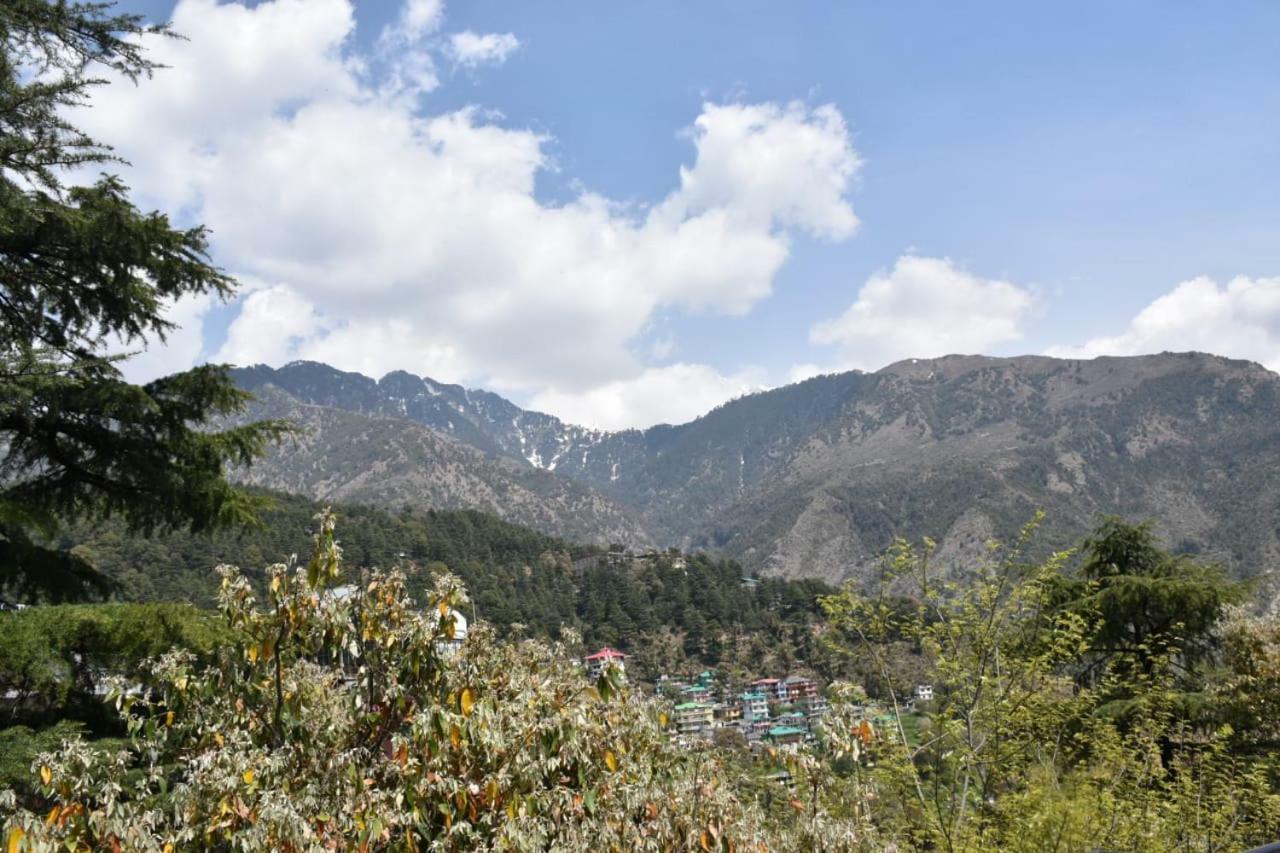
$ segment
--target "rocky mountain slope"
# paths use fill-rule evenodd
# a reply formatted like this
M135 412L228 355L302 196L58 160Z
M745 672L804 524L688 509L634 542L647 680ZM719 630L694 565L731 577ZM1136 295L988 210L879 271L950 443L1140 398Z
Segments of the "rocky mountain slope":
M251 474L257 483L318 494L318 489L356 489L343 496L388 501L489 501L474 505L512 514L501 491L439 486L427 459L444 447L454 453L450 478L481 462L516 477L540 475L560 502L531 524L560 533L570 520L548 518L584 505L594 510L571 523L594 538L713 548L769 572L837 578L864 575L893 536L934 537L944 562L980 549L987 537L1011 535L1038 507L1048 511L1042 542L1066 545L1076 540L1103 512L1158 519L1169 544L1219 557L1247 576L1280 564L1280 377L1256 365L1198 353L1079 361L1032 357L1008 359L962 356L902 362L875 372L829 375L733 401L688 424L610 433L568 425L549 415L525 411L499 396L393 372L379 381L312 363L238 371L244 387L269 391L258 409L265 414L308 403L323 446L301 456L286 448ZM356 451L325 433L366 423L377 425ZM394 489L364 471L378 460L399 471ZM544 492L526 487L522 502Z
M406 505L478 509L541 531L579 541L652 543L651 537L626 509L579 483L503 456L486 452L412 421L305 403L273 386L256 388L257 400L245 414L246 419L283 418L301 427L298 436L279 445L273 452L236 476L243 482L327 500L364 503L396 508Z

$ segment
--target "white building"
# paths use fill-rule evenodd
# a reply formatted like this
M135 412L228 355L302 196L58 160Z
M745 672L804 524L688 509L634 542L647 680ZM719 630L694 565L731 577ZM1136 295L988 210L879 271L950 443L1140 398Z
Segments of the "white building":
M606 647L585 657L589 676L593 679L598 679L611 664L625 673L625 654L610 647Z

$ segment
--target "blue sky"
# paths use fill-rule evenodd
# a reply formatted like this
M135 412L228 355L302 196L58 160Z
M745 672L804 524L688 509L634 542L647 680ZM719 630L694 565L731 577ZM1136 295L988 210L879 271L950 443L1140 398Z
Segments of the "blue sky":
M340 26L341 0L259 3L239 16L240 35L213 41L228 4L183 0L191 43L162 48L181 85L162 80L110 97L90 128L134 160L140 199L213 226L217 259L247 281L245 303L177 309L198 335L138 360L141 373L186 358L279 361L312 356L371 373L394 367L491 388L568 418L613 427L689 418L728 396L824 370L879 367L898 358L964 351L1089 355L1197 348L1280 366L1280 7L1273 3L882 4L878 3L416 3L421 21L406 29L408 9L395 2L356 2L352 25ZM246 157L307 159L307 147L265 127L334 94L363 106L410 65L431 72L394 101L403 114L425 122L474 108L454 144L467 169L495 169L506 192L532 179L530 216L472 227L447 192L431 207L431 174L415 175L415 159L391 160L414 204L375 255L422 252L419 264L381 266L360 253L384 232L353 233L350 256L341 254L340 226L303 213L328 209L322 190L268 221L290 238L231 233L268 202L250 190L227 193L218 188L244 174L275 198L301 184L290 172L248 164ZM740 171L718 169L712 144L739 114L709 108L760 108L754 128L778 127L778 141L815 127L847 147L845 159L822 147L802 173L762 152L760 172L777 167L779 180L753 195L729 185ZM626 230L671 198L684 224L723 207L751 248L697 257L699 241L669 251L660 234L637 237ZM252 79L217 106L218 125L198 130L180 102L223 97L218 76L256 56L265 81L323 55L330 60L264 101ZM519 259L558 245L562 224L547 225L548 213L581 200L584 191L607 200L611 212L582 218L564 244L592 243L547 259L545 275L529 273ZM322 159L330 181L377 181L379 164L359 163L360 139ZM399 204L393 183L367 211L343 195L332 204L370 227ZM462 32L508 37L506 52L463 57L453 37ZM483 315L489 306L546 329L541 340ZM439 215L460 228L448 244L438 228L417 235L404 225ZM291 128L333 145L345 120ZM173 173L208 167L211 183L174 191ZM618 230L642 243L615 260L604 247ZM120 6L167 19L172 2L123 2ZM819 189L841 168L851 172L833 197ZM568 282L586 267L609 286ZM857 216L857 230L835 225L839 207ZM136 107L158 85L163 106ZM482 261L510 253L512 268ZM696 173L682 192L681 167ZM687 265L667 272L669 254ZM527 275L518 287L496 279Z

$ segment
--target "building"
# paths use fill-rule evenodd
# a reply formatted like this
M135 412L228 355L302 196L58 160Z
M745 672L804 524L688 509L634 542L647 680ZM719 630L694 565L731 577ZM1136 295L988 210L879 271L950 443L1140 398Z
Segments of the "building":
M712 706L701 702L686 702L674 707L675 721L679 734L683 736L696 736L706 734L714 725L714 711Z
M785 696L779 696L779 688L782 683L779 679L773 678L762 678L750 683L749 687L751 691L761 693L772 699L785 700Z
M934 697L934 693L933 686L929 684L919 684L915 687L914 698L919 701L931 701Z
M709 686L701 684L695 684L685 687L681 691L681 697L687 701L694 702L709 702L711 698L711 690Z
M829 703L827 699L819 693L814 695L802 697L796 701L795 705L806 717L811 722L815 719L820 717L829 710Z
M769 717L768 698L764 693L756 692L748 692L741 695L740 700L742 711L742 718L744 722L749 724L761 721L767 721Z
M436 652L445 658L457 652L467 637L469 626L467 617L455 609L446 605L440 612L439 620L440 633L435 643ZM361 587L351 584L345 584L321 590L317 595L318 601L340 604L354 603L358 607L360 599L364 592ZM345 649L338 656L344 669L353 673L359 666L358 656ZM427 613L432 615L438 611L434 605Z
M791 676L783 680L779 688L779 694L785 701L796 702L801 699L808 697L816 696L818 692L818 684L812 679L801 676ZM781 695L785 692L785 696Z
M802 730L807 732L810 728L809 719L803 712L796 711L782 714L775 719L775 723L780 726L790 727Z
M801 729L790 726L781 725L772 727L764 734L764 741L776 747L790 750L794 750L804 742L807 733Z
M625 672L625 659L627 655L610 647L605 647L585 658L589 676L593 679L599 678L610 665L614 666Z
M720 702L713 705L713 709L715 721L718 726L722 726L737 725L743 718L743 709L741 704L730 702Z

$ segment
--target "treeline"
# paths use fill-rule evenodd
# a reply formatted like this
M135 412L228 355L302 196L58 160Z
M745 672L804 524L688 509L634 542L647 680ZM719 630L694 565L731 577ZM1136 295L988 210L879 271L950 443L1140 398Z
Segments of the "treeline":
M712 665L739 660L777 659L784 666L815 656L812 627L818 616L817 597L833 590L820 580L746 579L739 564L697 553L686 558L671 551L642 559L616 555L605 560L601 549L573 544L476 511L404 509L398 513L361 505L336 505L348 582L367 569L399 567L406 572L410 592L421 593L442 570L459 575L470 590L473 613L502 631L555 638L568 628L579 633L585 646L615 645L636 653L641 672L682 667L685 662ZM214 604L219 581L214 568L222 563L244 567L260 593L266 576L258 567L288 560L291 554L308 553L320 504L301 496L263 492L271 502L256 528L207 536L178 531L147 537L129 535L121 524L77 525L67 529L58 546L75 552L116 583L115 599L129 602L184 601L206 609Z

